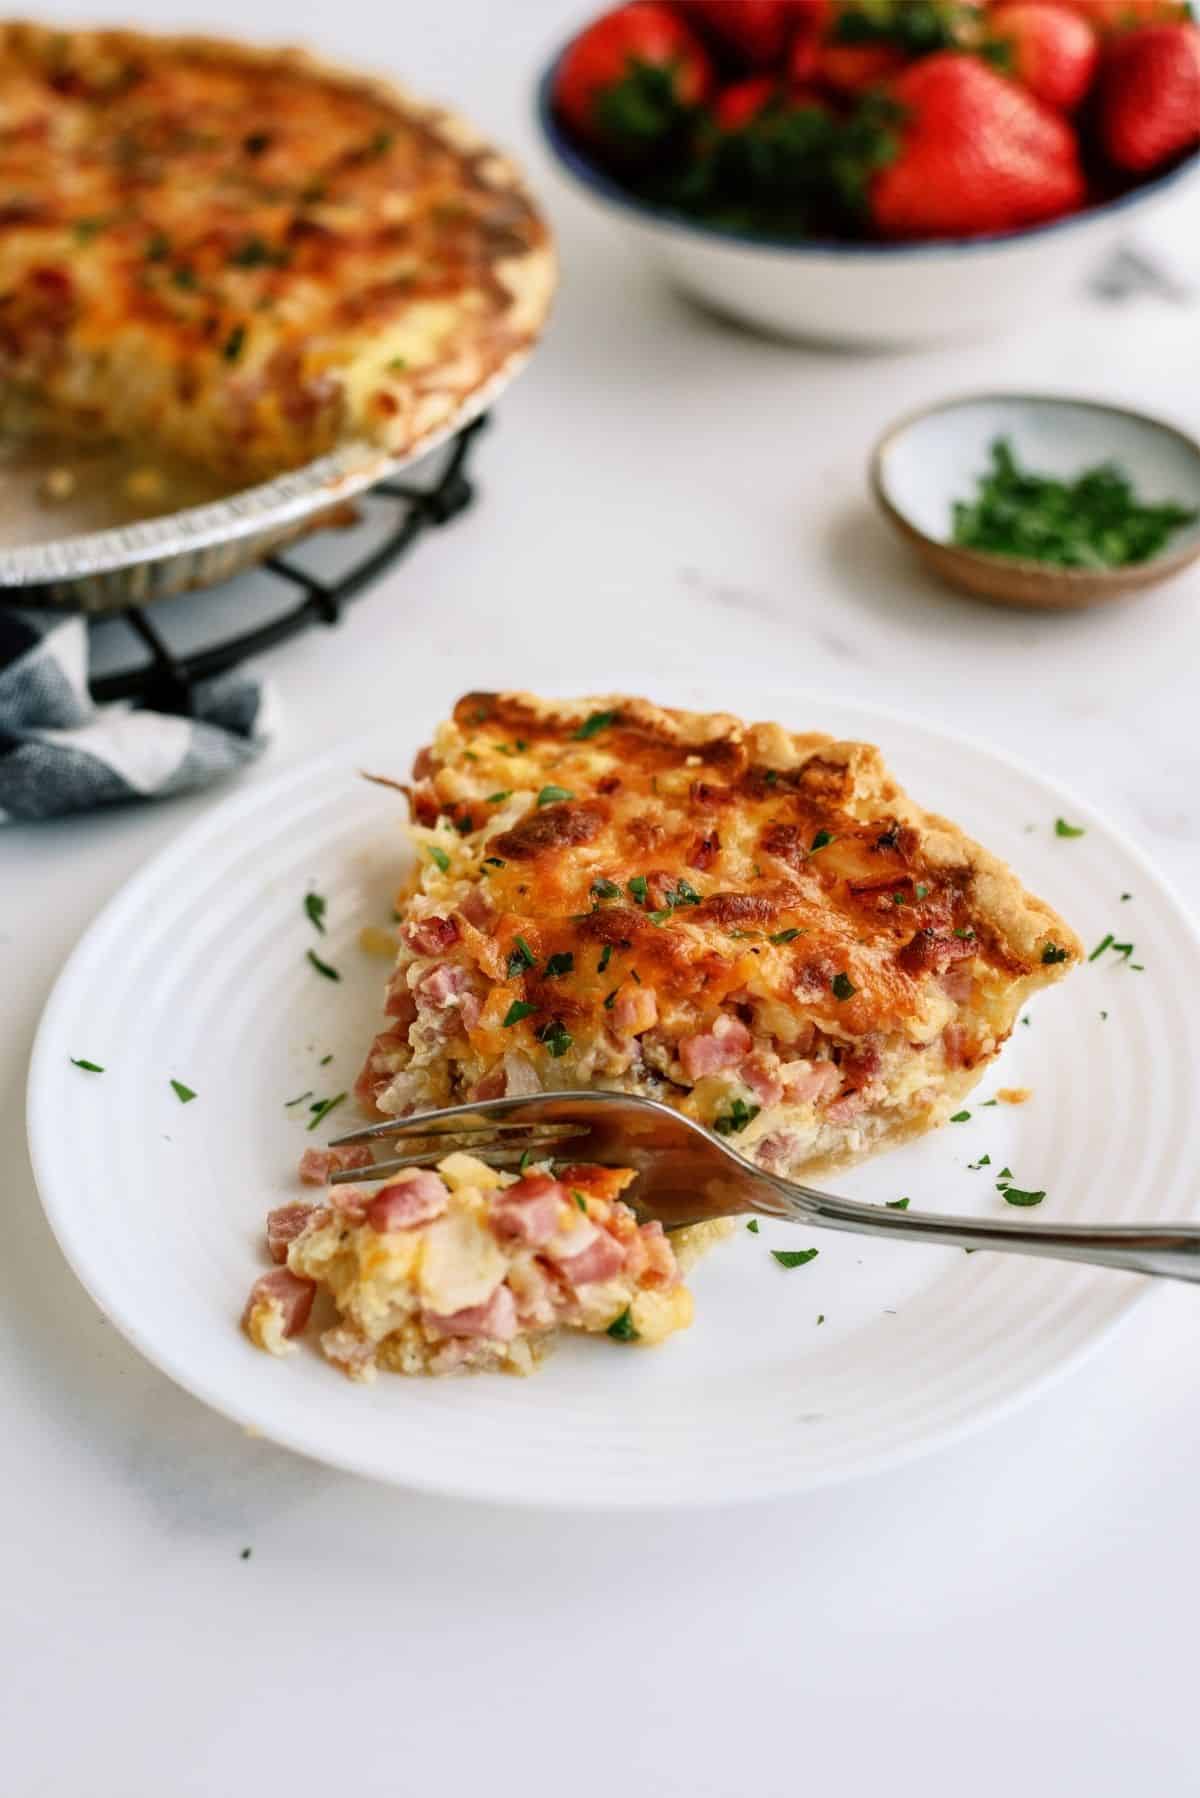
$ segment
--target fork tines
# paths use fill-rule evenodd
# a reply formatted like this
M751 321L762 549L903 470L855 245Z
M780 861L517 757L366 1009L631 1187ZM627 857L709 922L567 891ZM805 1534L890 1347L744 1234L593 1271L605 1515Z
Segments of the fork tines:
M448 1128L423 1132L400 1132L398 1144L411 1152L364 1168L339 1170L330 1176L330 1185L371 1182L410 1167L422 1165L457 1150L486 1154L489 1164L502 1167L517 1166L528 1158L546 1159L555 1145L587 1133L586 1126L552 1125L490 1125L482 1123L468 1129ZM338 1140L338 1144L362 1140L360 1132Z
M331 1140L330 1147L349 1146L382 1138L403 1139L449 1136L499 1138L520 1133L537 1135L548 1140L578 1134L585 1126L545 1124L522 1122L496 1122L459 1116L443 1117L434 1112L398 1119L390 1119L364 1126Z

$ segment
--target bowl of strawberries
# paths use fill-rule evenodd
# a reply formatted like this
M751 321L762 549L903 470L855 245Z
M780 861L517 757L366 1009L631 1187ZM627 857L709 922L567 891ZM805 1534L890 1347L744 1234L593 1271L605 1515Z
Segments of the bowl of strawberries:
M1184 0L635 0L593 20L565 46L542 77L537 103L545 140L563 172L624 224L679 288L722 313L772 333L862 346L930 342L1006 326L1065 297L1149 208L1200 171L1200 33Z

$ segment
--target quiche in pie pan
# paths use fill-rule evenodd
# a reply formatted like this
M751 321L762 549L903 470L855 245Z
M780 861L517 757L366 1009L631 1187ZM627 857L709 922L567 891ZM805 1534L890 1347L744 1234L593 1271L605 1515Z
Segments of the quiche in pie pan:
M52 434L83 454L101 441L135 443L143 463L199 470L220 496L201 506L64 542L49 512L48 542L7 551L0 566L0 583L20 587L150 563L236 541L245 552L286 534L439 441L479 411L528 354L545 320L557 274L549 232L514 167L457 117L380 80L332 68L299 51L116 30L63 31L13 22L0 28L0 379L5 433ZM191 583L186 565L139 597Z

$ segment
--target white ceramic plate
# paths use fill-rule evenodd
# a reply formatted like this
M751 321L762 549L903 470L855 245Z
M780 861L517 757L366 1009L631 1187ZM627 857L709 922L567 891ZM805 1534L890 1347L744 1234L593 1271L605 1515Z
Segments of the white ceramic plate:
M789 1493L872 1470L942 1442L1015 1404L1090 1349L1145 1289L1141 1279L1052 1263L870 1241L770 1224L717 1250L694 1275L698 1320L688 1334L650 1352L596 1340L566 1342L535 1377L423 1381L383 1375L371 1388L353 1387L309 1349L278 1362L253 1349L236 1327L246 1289L264 1265L263 1214L294 1191L292 1168L306 1143L307 1106L284 1103L309 1089L321 1097L350 1087L375 1021L385 966L356 947L361 924L386 921L402 861L397 797L356 777L362 767L402 774L451 694L416 702L404 725L258 784L221 806L131 881L86 934L62 974L43 1017L30 1072L29 1127L37 1179L49 1219L77 1275L128 1340L190 1392L255 1431L328 1463L413 1487L495 1500L596 1506L685 1505ZM1196 1215L1200 1038L1192 996L1200 987L1200 945L1187 915L1140 855L1081 803L991 752L906 721L799 694L678 689L658 696L877 740L911 791L983 838L1095 943L1108 931L1135 943L1140 973L1106 955L1039 1001L971 1105L972 1118L842 1178L841 1188L859 1197L1006 1216L992 1176L1007 1164L1021 1186L1047 1189L1043 1219L1146 1220ZM328 897L328 935L317 938L301 906L310 885ZM820 1247L814 1262L786 1272L767 1253L781 1245ZM1033 1088L1022 1107L981 1105L999 1086ZM306 962L310 947L343 972L335 986ZM1088 829L1074 841L1055 836L1056 816ZM168 1083L173 1076L199 1095L182 1105ZM103 1075L75 1069L71 1056L103 1063Z

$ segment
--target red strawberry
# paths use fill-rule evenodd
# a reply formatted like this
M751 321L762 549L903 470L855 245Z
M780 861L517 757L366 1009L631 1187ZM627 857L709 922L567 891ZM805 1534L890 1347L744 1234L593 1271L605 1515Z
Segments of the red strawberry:
M1013 230L1071 211L1082 204L1086 193L1075 134L1068 123L970 54L946 51L916 62L890 85L888 92L905 112L898 154L871 179L869 207L877 229L889 238L954 237Z
M750 78L723 89L717 96L713 105L714 116L719 127L726 132L738 130L752 122L780 91L778 82L771 75Z
M706 50L684 22L665 6L644 0L602 15L569 44L559 62L554 85L555 104L564 121L581 136L630 156L645 154L678 129L688 110L705 99L712 86L712 67Z
M1095 34L1083 16L1049 0L1011 0L991 10L987 23L987 42L1005 51L1004 71L1046 105L1070 113L1081 103L1095 76L1099 53Z
M781 64L790 41L796 32L811 34L819 29L829 8L829 0L690 0L685 13L690 17L697 16L723 47L735 53L748 65L755 68L777 67Z
M1200 31L1191 24L1146 25L1114 39L1107 48L1102 69L1099 108L1099 134L1105 153L1118 168L1134 173L1146 173L1200 142Z
M1059 4L1081 14L1095 31L1104 36L1152 23L1165 22L1186 22L1190 16L1188 0L1054 0Z
M908 60L902 49L893 43L883 41L857 44L824 41L810 48L802 43L797 45L792 64L793 79L816 80L837 94L855 96L877 87L902 70Z

